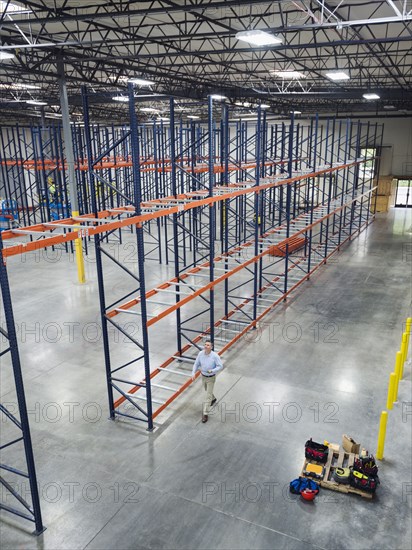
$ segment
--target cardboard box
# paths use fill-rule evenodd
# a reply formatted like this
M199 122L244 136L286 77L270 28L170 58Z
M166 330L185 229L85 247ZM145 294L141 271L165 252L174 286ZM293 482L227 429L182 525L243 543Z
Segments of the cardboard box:
M389 206L389 196L383 196L379 195L375 197L372 197L372 201L371 208L372 212L388 212ZM375 199L376 201L376 211L375 208Z
M373 182L373 187L377 186L377 189L372 194L383 195L387 196L391 195L392 189L393 180L393 176L382 177L382 175L377 181L376 177Z
M349 453L352 453L359 454L360 450L360 444L355 442L355 440L349 436L344 434L342 437L342 446L345 451Z
M377 188L378 195L389 195L391 194L392 182L392 178L387 179L383 178L380 178L378 184L378 190Z

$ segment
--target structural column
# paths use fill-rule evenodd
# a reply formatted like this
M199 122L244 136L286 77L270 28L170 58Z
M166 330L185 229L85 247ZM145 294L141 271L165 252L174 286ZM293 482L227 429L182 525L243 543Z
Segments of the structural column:
M58 62L59 82L63 132L68 179L68 183L72 215L74 217L79 216L79 210L75 172L75 166L73 146L72 135L70 123L67 89L64 73L64 67L63 63L60 59ZM82 244L82 238L75 239L75 252L78 275L78 281L85 284L85 271Z

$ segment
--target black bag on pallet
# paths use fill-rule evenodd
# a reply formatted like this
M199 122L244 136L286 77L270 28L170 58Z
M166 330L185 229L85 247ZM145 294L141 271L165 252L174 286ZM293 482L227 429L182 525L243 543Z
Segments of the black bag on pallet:
M369 476L376 476L378 472L378 466L377 466L373 455L366 454L368 455L360 456L354 461L354 469L360 472Z
M305 458L316 461L322 463L326 463L328 457L328 453L329 447L325 445L319 443L313 442L312 438L306 442L305 447Z
M380 482L378 476L367 475L354 469L351 472L350 481L350 485L355 488L368 492L373 493L376 491L377 487Z

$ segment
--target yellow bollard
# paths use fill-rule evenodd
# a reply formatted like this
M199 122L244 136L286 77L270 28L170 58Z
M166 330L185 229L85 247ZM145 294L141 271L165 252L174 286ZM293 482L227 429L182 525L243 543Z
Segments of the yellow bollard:
M405 331L407 335L408 343L411 334L412 318L407 318L406 320L406 324Z
M376 456L377 459L382 460L383 458L384 452L384 448L386 433L387 422L388 416L388 412L386 411L382 411L380 419L379 431L378 438L378 442Z
M398 351L396 355L396 360L394 372L396 376L396 380L394 388L393 398L393 402L396 402L398 397L399 381L401 380L402 370L402 355L400 351Z
M391 373L390 375L388 388L387 403L387 407L388 411L393 409L393 405L394 397L396 389L396 382L397 378L395 373Z
M410 339L411 331L412 318L407 318L406 323L406 327L405 331L406 335L406 346L405 361L406 361L408 357L409 347L409 343Z
M401 347L400 349L401 357L400 380L401 379L403 378L403 374L404 364L406 360L407 350L406 343L407 345L407 338L406 333L403 333Z
M83 239L79 238L75 240L75 253L78 276L79 283L86 283L84 260L83 255L82 240ZM76 217L79 216L79 212L73 210L72 217Z

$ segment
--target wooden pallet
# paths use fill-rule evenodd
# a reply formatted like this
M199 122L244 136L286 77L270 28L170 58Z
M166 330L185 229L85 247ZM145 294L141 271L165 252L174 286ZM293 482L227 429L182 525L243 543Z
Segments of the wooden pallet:
M348 484L337 483L333 478L333 475L336 468L349 468L353 465L355 460L359 456L356 454L347 452L337 444L329 444L328 460L323 466L325 467L323 479L320 479L303 473L306 467L309 462L316 462L312 460L305 459L301 473L301 477L307 477L317 482L321 487L343 493L352 493L357 494L365 498L372 499L374 495L372 493L355 488Z

